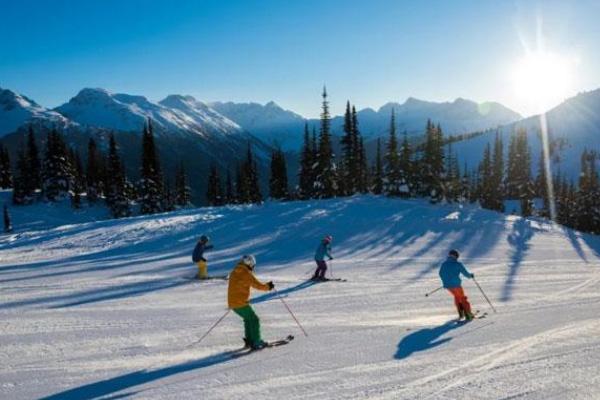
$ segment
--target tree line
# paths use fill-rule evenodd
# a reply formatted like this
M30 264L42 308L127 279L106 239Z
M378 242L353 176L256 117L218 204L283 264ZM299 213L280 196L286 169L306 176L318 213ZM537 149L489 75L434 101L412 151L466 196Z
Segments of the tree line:
M395 114L392 108L387 140L377 139L374 161L368 160L355 106L346 102L340 155L334 155L328 97L323 88L319 129L305 125L297 186L290 189L286 157L282 149L274 149L270 157L269 197L276 200L321 199L365 193L407 198L426 198L432 203L477 203L483 208L504 212L506 200L517 200L522 216L536 215L554 219L561 224L584 231L600 234L600 181L597 170L598 152L585 150L581 157L581 173L577 183L558 171L548 178L546 165L552 156L552 147L547 155L542 151L536 177L532 175L531 152L526 131L521 129L511 135L506 158L502 137L498 132L493 144L485 145L481 162L474 169L459 165L458 154L452 149L453 137L444 136L441 126L430 120L426 122L422 140L414 145L405 133L398 135ZM85 168L78 153L67 147L59 134L53 131L48 135L44 157L40 159L32 130L27 137L27 143L19 149L16 172L11 176L10 162L7 150L0 146L0 187L14 187L13 204L25 204L40 198L52 201L69 195L74 208L80 207L83 192L91 204L103 199L115 217L131 216L133 204L137 204L142 215L165 211L190 205L190 191L183 163L176 168L173 189L162 173L149 119L143 130L141 178L135 185L126 176L114 137L110 136L108 154L101 154L94 140L90 139ZM223 173L214 164L209 167L206 195L208 205L259 203L263 201L256 158L249 143L245 157ZM534 207L534 199L541 199L541 203Z

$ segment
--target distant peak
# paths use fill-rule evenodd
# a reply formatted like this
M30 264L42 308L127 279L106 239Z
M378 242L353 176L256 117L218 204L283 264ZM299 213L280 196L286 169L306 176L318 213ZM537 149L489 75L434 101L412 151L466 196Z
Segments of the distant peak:
M264 107L269 108L281 108L278 104L273 101L270 101L264 105L266 106Z

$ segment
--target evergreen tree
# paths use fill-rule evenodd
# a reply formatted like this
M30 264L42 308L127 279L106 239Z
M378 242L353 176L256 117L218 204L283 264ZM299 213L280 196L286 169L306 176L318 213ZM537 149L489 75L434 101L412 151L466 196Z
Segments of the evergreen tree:
M443 142L443 134L440 126L436 126L428 119L426 127L426 134L423 158L421 165L422 177L422 195L430 198L431 202L438 202L444 198L444 190L443 183L445 179L445 172Z
M24 148L22 144L18 151L17 156L17 168L16 173L13 180L13 195L12 200L13 204L18 205L22 205L30 203L32 201L32 197L27 193L25 181L28 167L27 162L27 156Z
M73 180L72 167L69 160L69 156L66 145L62 137L56 130L52 130L48 135L44 160L42 191L45 198L50 201L55 201L67 196L73 184ZM31 157L31 147L28 143L28 155L27 160L30 169L32 168ZM31 175L31 169L27 172Z
M502 139L497 131L494 145L490 178L491 182L488 188L489 193L488 200L488 208L501 212L504 212L504 189L503 185L504 181L504 169L503 146Z
M271 198L276 199L287 199L289 196L287 174L287 169L285 155L281 149L277 149L272 152L271 163L271 175L269 183L270 193Z
M255 162L250 144L248 144L247 156L245 161L239 166L237 177L237 195L239 203L258 203L262 202L262 196L260 190L257 164Z
M102 159L94 139L90 137L88 144L88 152L86 170L87 198L88 202L95 203L102 194L103 181Z
M128 184L115 139L112 133L109 139L109 149L106 163L105 196L106 202L114 218L126 217L131 215L130 202L128 195Z
M26 176L24 181L25 185L25 190L30 196L34 195L36 190L42 188L42 178L41 163L33 129L31 126L29 126L27 138L27 148L26 152L27 162ZM60 141L59 146L62 142L62 137L60 137ZM58 135L55 131L54 135ZM65 150L66 152L66 145Z
M330 126L331 120L329 112L329 104L327 100L327 93L325 87L323 93L322 110L320 124L321 122L320 130L315 185L316 196L319 198L330 198L335 196L337 192L336 166L334 160L334 155L332 147Z
M191 190L188 184L188 180L183 161L178 166L176 170L175 183L175 195L174 202L176 206L183 207L188 207L191 203Z
M444 186L445 197L447 201L451 202L455 202L459 200L460 192L461 181L460 168L458 163L458 159L457 155L452 152L452 143L448 143L448 153L446 159L446 172L447 170Z
M492 209L493 200L492 199L492 191L491 187L493 183L493 174L492 169L491 150L489 142L485 148L483 158L479 166L479 185L478 192L480 204L483 208Z
M231 173L229 169L227 169L226 181L225 186L225 204L231 204L236 202L235 196L234 189L232 181Z
M410 196L414 189L415 184L414 179L412 156L412 149L410 145L406 130L403 136L403 140L401 145L399 158L400 182L399 190L401 195L406 196Z
M207 199L208 205L213 206L217 206L222 205L223 201L221 189L221 182L216 165L212 163L210 170L206 195Z
M170 181L168 178L164 178L163 195L163 202L162 207L163 211L171 211L175 210L175 194L172 189Z
M341 196L352 194L355 188L355 178L354 174L356 169L355 164L356 148L353 118L349 101L347 101L344 119L344 123L343 128L344 134L341 140L342 152L342 159L340 164L339 185L339 192Z
M372 189L371 189L373 193L378 195L383 193L383 183L384 185L383 176L383 163L381 151L381 141L379 137L377 140L377 146L375 164L373 168L373 176Z
M12 179L12 171L9 153L7 148L0 143L0 188L5 189L12 188L13 184Z
M507 193L509 198L519 199L521 203L521 212L523 216L531 216L533 209L532 200L535 194L534 185L531 178L531 157L527 139L527 134L525 130L520 130L512 136L509 146L509 156L507 170Z
M303 148L301 154L299 178L298 196L302 199L308 199L313 196L314 178L314 167L315 161L313 151L313 145L310 137L307 123L305 123Z
M363 139L361 135L359 135L357 140L358 144L357 154L358 154L357 166L357 170L358 180L356 186L358 192L363 193L368 193L369 184L370 176L369 178L368 161L364 145Z
M73 183L71 191L71 203L73 208L78 209L81 207L81 195L85 190L85 182L86 182L83 170L81 159L79 153L73 152L72 158L73 170Z
M576 196L576 207L577 213L576 228L582 231L596 234L600 233L600 183L596 166L596 162L598 157L596 152L586 150L583 151L581 158L581 173L579 179L579 189Z
M141 214L150 214L162 211L163 197L163 186L159 160L155 145L153 131L152 123L149 118L147 123L144 127L142 138L142 155L141 178L138 185L140 194Z
M396 133L395 112L392 107L390 122L389 139L387 144L387 148L385 156L384 179L384 193L391 196L397 196L401 194L402 174L400 163L400 159L398 151L398 143Z
M12 232L13 229L10 216L7 205L5 204L4 203L3 210L4 232L8 233Z

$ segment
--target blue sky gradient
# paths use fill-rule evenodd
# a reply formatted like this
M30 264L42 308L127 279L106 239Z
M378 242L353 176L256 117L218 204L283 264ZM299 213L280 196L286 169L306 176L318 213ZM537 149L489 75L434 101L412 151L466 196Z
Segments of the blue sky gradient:
M290 2L270 0L254 1L62 0L0 1L0 86L25 94L46 106L53 107L66 101L84 87L102 87L112 91L144 95L155 101L169 94L190 94L205 101L222 100L266 102L270 100L309 117L318 116L321 86L327 84L334 113L341 113L347 98L359 107L378 107L389 101L404 101L409 95L426 100L445 101L461 97L479 101L496 100L526 115L532 113L527 104L520 104L509 84L510 66L524 54L524 47L536 47L537 20L542 21L541 30L546 48L578 59L571 94L600 87L600 28L596 18L600 13L600 2L592 0L572 1L404 1L382 0L365 1L307 0Z

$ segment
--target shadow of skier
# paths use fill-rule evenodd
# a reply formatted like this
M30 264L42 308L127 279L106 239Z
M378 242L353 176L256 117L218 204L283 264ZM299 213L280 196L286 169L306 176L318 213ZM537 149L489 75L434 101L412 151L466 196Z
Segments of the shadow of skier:
M408 357L414 353L427 350L443 344L451 340L453 338L445 338L441 339L441 337L452 330L464 325L464 323L457 323L456 321L452 320L438 327L421 329L406 336L399 342L394 358L400 360Z
M92 383L84 385L45 397L39 400L91 400L103 398L115 399L125 397L129 394L118 394L118 392L174 375L199 369L226 362L242 356L249 353L239 350L233 350L196 360L152 370L141 370ZM104 396L114 395L111 397Z

